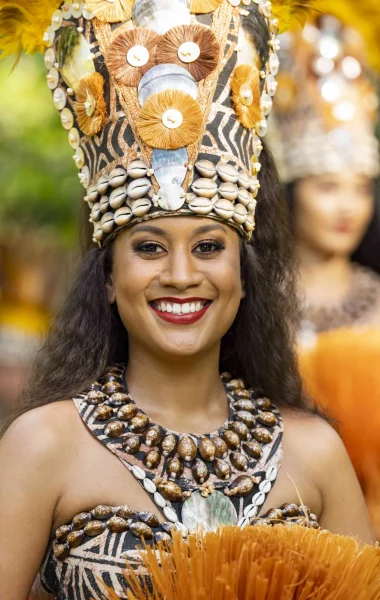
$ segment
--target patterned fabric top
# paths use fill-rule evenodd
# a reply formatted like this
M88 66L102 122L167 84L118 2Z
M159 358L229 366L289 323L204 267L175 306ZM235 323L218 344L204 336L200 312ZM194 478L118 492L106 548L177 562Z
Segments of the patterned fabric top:
M124 379L124 367L118 366L109 369L99 382L94 383L90 391L74 400L82 419L93 435L121 460L124 465L139 482L164 516L162 521L151 513L137 511L125 504L116 507L100 506L75 516L71 523L59 528L46 556L41 573L43 585L59 600L99 600L107 597L106 588L111 588L122 598L126 598L125 584L122 572L128 559L139 570L138 540L143 538L149 543L161 540L169 540L172 528L179 529L185 537L199 528L213 530L222 525L238 525L242 527L250 524L289 521L317 527L316 518L308 509L294 505L285 505L279 509L268 511L264 517L257 517L275 481L282 459L282 418L276 407L266 398L252 390L247 390L241 380L233 380L229 374L221 375L226 388L230 414L224 425L215 432L199 435L173 432L151 422L148 416L138 408L128 393Z

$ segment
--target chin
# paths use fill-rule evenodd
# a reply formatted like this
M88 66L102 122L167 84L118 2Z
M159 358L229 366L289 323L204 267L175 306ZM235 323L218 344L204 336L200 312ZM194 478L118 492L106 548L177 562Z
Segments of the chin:
M347 239L347 238L335 239L328 242L319 246L323 252L329 255L347 256L348 257L352 255L360 244L360 240Z

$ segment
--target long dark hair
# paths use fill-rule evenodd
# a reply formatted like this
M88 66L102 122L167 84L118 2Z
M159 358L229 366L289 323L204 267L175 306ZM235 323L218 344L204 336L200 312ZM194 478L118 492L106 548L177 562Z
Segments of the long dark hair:
M288 212L271 155L264 148L261 158L262 167L261 186L257 209L257 226L251 243L241 243L241 272L247 295L242 301L236 318L230 330L223 339L221 346L220 368L244 379L248 385L261 390L280 406L305 407L293 344L298 312L295 293L292 245L288 225ZM88 250L75 282L36 360L31 378L21 397L14 416L36 407L74 396L85 389L100 376L108 364L128 361L128 335L119 317L116 306L110 306L105 289L112 268L112 243L105 248Z

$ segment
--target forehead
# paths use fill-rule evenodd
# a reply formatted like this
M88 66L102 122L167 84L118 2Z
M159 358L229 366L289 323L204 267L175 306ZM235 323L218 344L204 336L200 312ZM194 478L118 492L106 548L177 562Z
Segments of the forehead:
M221 235L232 238L234 237L239 238L237 231L233 228L227 225L207 217L203 218L185 217L181 216L174 219L171 217L161 217L134 225L119 235L116 239L131 240L138 236L149 237L149 236L166 238L172 240L183 240L215 234Z

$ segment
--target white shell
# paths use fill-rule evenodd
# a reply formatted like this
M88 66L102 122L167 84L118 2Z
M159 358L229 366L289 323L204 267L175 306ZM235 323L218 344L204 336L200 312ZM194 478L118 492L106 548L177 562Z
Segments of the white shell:
M272 487L271 482L267 480L264 480L260 482L259 486L259 490L264 493L267 494L268 494Z
M82 16L82 12L84 7L83 2L79 2L74 0L71 7L72 16L76 18L80 18Z
M238 198L239 202L245 206L248 206L251 201L252 201L252 197L249 191L245 188L241 187L238 192Z
M160 508L164 508L166 505L166 501L163 497L159 492L155 492L154 495L154 501Z
M139 159L136 159L130 163L127 168L127 173L129 177L133 179L137 179L143 177L147 174L148 170L146 163Z
M134 179L128 186L127 191L128 197L132 199L136 199L143 198L148 191L151 187L151 183L149 179L146 178Z
M273 101L270 95L264 92L261 97L260 102L261 109L262 113L264 116L268 116L272 109L273 105Z
M241 205L240 203L235 205L235 211L233 217L234 221L241 225L245 223L247 216L248 212L246 207L242 204Z
M200 178L192 183L191 189L199 196L207 198L211 198L217 193L218 189L216 182L210 179L204 178Z
M91 202L95 202L97 199L99 195L97 189L95 185L88 187L86 194L87 192L88 201Z
M73 126L74 122L74 117L72 113L68 108L64 108L60 113L62 125L66 130L70 130Z
M249 232L253 231L255 227L255 222L254 217L252 213L249 213L246 220L244 224L245 229Z
M176 523L178 520L177 514L176 513L171 507L167 506L166 505L163 509L164 514L167 519L172 522Z
M114 188L124 185L127 179L127 174L123 168L117 168L115 169L109 173L109 185Z
M179 521L178 520L175 524L176 529L182 534L183 538L186 538L188 534L188 530L186 526L182 523Z
M266 474L266 479L270 481L271 482L275 481L277 477L278 470L276 466L273 465L267 469Z
M83 15L84 19L88 20L92 20L94 18L94 14L86 9L86 5L84 5L83 10Z
M59 65L62 76L67 84L76 91L79 85L80 79L84 76L95 72L95 67L90 48L83 34L78 32L76 28L72 26L64 27L60 37L57 50Z
M134 67L141 67L148 63L149 59L149 52L147 48L141 45L135 45L129 49L126 59L129 64Z
M130 208L128 206L120 208L115 212L114 219L117 226L123 226L127 224L131 220L132 216L132 212Z
M78 169L80 169L84 166L85 160L85 156L83 151L81 147L78 147L76 150L74 155L73 156L74 161Z
M257 133L260 137L264 137L266 135L267 131L267 122L265 118L255 124L257 125L255 127Z
M251 503L252 504L247 505L245 509L244 510L244 517L248 517L248 515L254 508L257 514L258 510L258 507Z
M179 25L189 25L191 21L191 17L188 0L135 0L132 16L135 26L150 29L162 35L172 28Z
M232 165L228 164L222 164L217 167L217 171L218 175L223 182L226 182L237 183L239 178L239 173L236 168Z
M101 227L103 232L105 233L109 233L113 230L114 226L114 214L110 212L109 212L105 214L104 214L101 220Z
M80 138L79 131L75 128L74 127L69 130L68 134L68 138L70 146L74 149L78 148L78 147L80 143Z
M257 157L259 157L261 153L263 148L263 144L261 140L256 134L252 134L252 150L253 154Z
M100 223L97 223L95 227L93 239L95 240L93 241L101 241L104 236L104 234L101 228L101 227Z
M246 516L246 518L250 520L257 516L258 512L258 507L256 506L250 505L250 509L245 516Z
M190 532L196 532L199 528L205 531L216 531L220 526L227 525L236 525L237 521L237 515L236 510L231 500L219 491L215 491L205 499L199 492L193 492L191 496L183 502L182 511L182 522Z
M62 110L65 106L66 104L66 93L64 89L60 87L58 87L54 90L53 97L53 101L55 106L58 110Z
M115 189L111 192L111 193L109 197L109 202L111 207L116 210L117 209L121 207L124 203L127 196L127 191L125 187L120 187Z
M134 216L138 217L142 217L146 215L149 211L151 207L151 201L147 198L140 198L133 201L131 207L132 212Z
M109 186L109 180L108 175L103 175L98 179L97 184L97 189L100 194L104 194L107 190Z
M238 185L243 188L248 189L249 185L249 174L245 171L241 170L239 173Z
M182 62L187 64L195 61L199 58L200 54L200 48L198 44L194 42L189 41L181 44L178 50L178 57Z
M162 115L161 119L164 126L169 129L176 129L182 125L183 121L183 116L181 112L176 109L171 108L165 111Z
M135 464L132 468L132 472L135 477L140 480L144 480L146 476L145 471L136 465Z
M108 196L103 196L100 201L100 210L103 214L107 212L109 207L109 201Z
M234 206L232 202L228 200L221 198L216 201L213 208L215 213L219 216L224 219L228 219L233 217L234 211Z
M158 203L163 210L174 211L180 209L184 204L186 199L186 195L184 191L181 186L176 183L171 183L160 188L158 194Z
M53 67L55 62L56 62L55 52L53 48L48 48L45 53L44 58L45 65L48 70L49 70Z
M45 30L43 37L43 41L46 47L48 47L52 46L53 43L55 38L55 33L54 29L50 26Z
M269 65L270 71L272 75L276 76L279 70L280 65L280 61L278 56L276 53L272 53L269 58Z
M62 11L58 9L53 13L51 21L51 26L54 31L56 31L61 27L63 20L63 15Z
M211 178L215 176L217 172L215 165L210 161L206 159L201 159L195 163L195 167L199 174L203 176L203 177L207 177Z
M251 503L256 506L259 506L263 504L265 500L265 494L261 492L257 492L252 498Z
M93 207L90 214L90 218L93 223L98 222L101 214L100 209L100 203L98 202L96 202Z
M225 182L220 185L218 189L218 193L224 198L233 201L238 197L238 188L236 184L229 182Z
M213 203L212 199L199 197L195 197L189 202L188 206L191 211L197 214L203 215L207 215L212 211L213 207Z
M257 196L258 191L260 188L260 183L256 176L252 176L254 175L250 176L249 190L254 198Z
M270 96L274 96L276 92L278 84L274 76L275 75L269 74L266 80L266 85L267 91Z
M155 482L150 479L146 477L143 482L144 487L148 492L153 494L155 493L157 488L156 487Z
M65 3L61 6L61 9L63 16L64 19L69 20L71 16L71 11L72 3L68 1L67 2L63 2Z
M165 186L174 183L182 185L187 173L187 168L185 165L188 160L188 156L186 148L180 148L176 150L165 150L157 149L153 150L151 159L155 177L160 186Z
M138 98L141 106L143 106L147 99L153 94L168 90L178 90L189 94L193 99L197 99L198 89L197 84L192 76L185 68L175 64L161 64L150 68L142 78L138 87Z
M48 86L51 90L55 89L57 87L59 79L59 74L56 68L54 67L49 70L49 71L46 77Z

